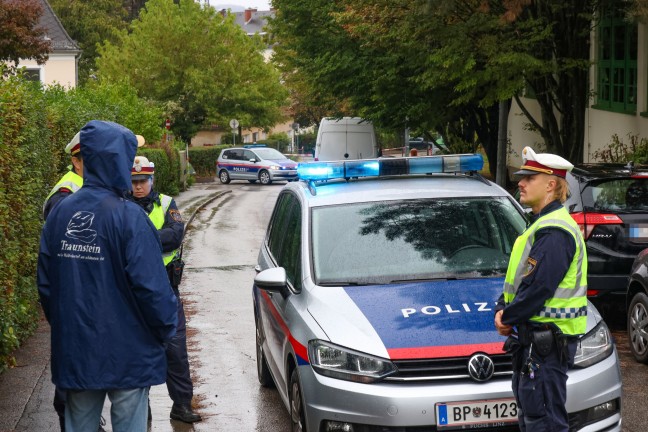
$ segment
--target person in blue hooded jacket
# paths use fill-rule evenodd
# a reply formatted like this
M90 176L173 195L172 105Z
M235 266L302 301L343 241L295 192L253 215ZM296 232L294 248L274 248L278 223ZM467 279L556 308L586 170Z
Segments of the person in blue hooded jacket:
M177 303L160 256L163 250L155 227L139 206L126 198L131 186L131 169L137 147L137 139L131 131L116 123L92 120L81 129L81 152L84 162L84 181L80 190L59 203L49 214L41 235L37 279L40 301L51 328L51 358L52 382L66 392L65 427L67 432L97 430L106 394L111 399L112 431L147 431L148 391L150 386L164 383L166 378L166 361L164 343L174 336L177 323Z

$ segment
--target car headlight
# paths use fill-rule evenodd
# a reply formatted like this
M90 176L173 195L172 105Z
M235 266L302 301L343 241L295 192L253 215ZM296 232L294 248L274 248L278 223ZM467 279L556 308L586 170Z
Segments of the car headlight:
M314 370L323 375L339 379L364 383L369 383L374 382L394 373L397 369L391 361L381 358L358 352L320 340L311 340L308 347L309 353L309 359Z
M613 345L611 336L608 328L603 320L597 326L579 340L574 362L575 367L583 368L588 367L603 360L612 354L613 350Z
M275 170L280 170L281 168L280 166L272 165L268 167L270 168L268 169Z

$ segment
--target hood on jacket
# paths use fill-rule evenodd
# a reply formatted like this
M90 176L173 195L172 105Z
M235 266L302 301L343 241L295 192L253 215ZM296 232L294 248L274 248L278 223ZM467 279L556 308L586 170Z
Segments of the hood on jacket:
M80 131L81 153L84 163L84 185L102 187L114 190L120 195L132 188L131 171L137 148L137 139L133 132L123 126L113 122L93 120L85 125Z

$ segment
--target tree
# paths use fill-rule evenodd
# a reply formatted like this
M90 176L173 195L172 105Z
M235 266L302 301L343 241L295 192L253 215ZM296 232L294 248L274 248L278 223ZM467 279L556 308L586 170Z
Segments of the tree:
M129 12L124 6L124 0L49 0L50 4L56 13L70 37L77 42L82 51L82 55L79 60L79 81L82 86L95 72L95 60L98 55L97 47L106 41L117 42L120 31L127 29Z
M43 12L39 0L0 0L0 35L0 62L10 61L17 65L21 59L34 59L39 64L43 64L48 58L51 46L50 41L45 39L45 29L38 27L39 20Z
M488 0L274 0L279 15L272 24L274 33L289 55L281 54L282 71L303 75L315 93L328 92L379 123L396 124L409 117L409 124L426 129L436 125L459 125L461 129L470 133L471 125L489 125L479 137L483 141L487 135L496 143L496 123L493 119L492 107L500 101L516 98L527 115L529 125L541 135L548 151L560 154L575 162L582 160L584 133L584 116L589 100L588 72L590 67L589 46L594 14L600 2L596 0L578 0L572 1ZM536 118L530 114L520 97L526 90L534 94L542 114ZM615 1L620 6L630 3L640 6L647 0ZM334 81L348 79L352 86L348 87ZM348 50L341 46L346 37ZM490 156L490 144L484 143Z
M227 125L230 118L237 118L242 126L269 128L284 118L281 109L287 103L287 92L281 84L278 72L270 65L264 62L261 52L264 48L259 37L249 37L235 24L233 16L224 17L212 8L201 8L199 4L191 0L149 0L137 19L131 23L130 32L121 32L117 43L108 42L99 49L101 55L97 60L99 78L111 81L127 80L138 91L139 96L166 103L169 108L173 126L173 131L187 142L203 124Z

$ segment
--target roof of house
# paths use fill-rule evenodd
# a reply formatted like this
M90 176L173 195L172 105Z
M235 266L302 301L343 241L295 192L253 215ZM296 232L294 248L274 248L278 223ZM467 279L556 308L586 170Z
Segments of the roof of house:
M248 35L253 34L265 34L264 26L267 24L267 17L274 17L274 11L251 11L251 17L246 23L245 18L245 12L232 12L233 15L235 15L235 20L236 24L240 26Z
M43 7L43 14L40 19L39 26L45 28L46 32L46 37L50 38L52 50L55 52L60 51L80 51L79 47L75 41L69 36L47 0L40 0Z

